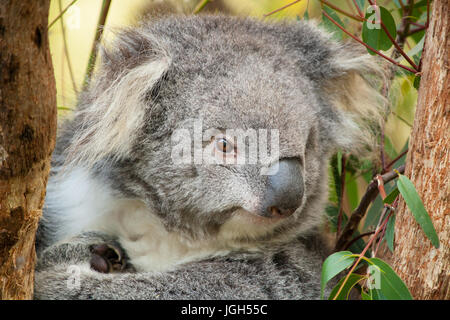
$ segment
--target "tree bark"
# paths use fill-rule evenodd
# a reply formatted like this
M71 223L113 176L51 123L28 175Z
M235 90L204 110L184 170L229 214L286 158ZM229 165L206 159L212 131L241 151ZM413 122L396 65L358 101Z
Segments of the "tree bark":
M410 146L406 164L406 174L413 182L420 195L436 229L440 242L440 249L434 248L409 211L404 201L400 201L396 221L395 233L396 237L393 264L394 268L405 282L415 299L450 299L450 169L450 131L449 70L450 66L449 57L449 45L450 12L449 0L434 0L429 27L426 37L422 63L422 75L414 123L410 140Z
M49 0L1 0L0 5L0 299L32 299L34 275L33 271L35 260L34 239L44 199L51 154L55 143L56 127L56 90L47 34Z

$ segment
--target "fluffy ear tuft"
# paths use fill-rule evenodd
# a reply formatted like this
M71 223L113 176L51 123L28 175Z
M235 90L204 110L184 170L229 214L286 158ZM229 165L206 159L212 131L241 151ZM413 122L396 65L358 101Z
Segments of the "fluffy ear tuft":
M336 45L331 64L331 76L326 79L322 88L338 115L340 122L332 134L338 146L345 150L350 150L354 153L358 153L366 147L375 147L375 133L379 127L383 118L386 113L388 104L387 100L381 93L386 78L385 74L386 70L385 66L375 57L370 56L364 49L353 45Z
M102 65L96 77L92 82L85 97L80 98L82 102L76 113L78 129L73 137L67 152L65 167L72 167L83 163L83 166L90 167L106 157L116 160L126 157L129 153L134 140L142 127L146 113L151 106L152 101L148 101L148 93L153 89L168 70L171 63L170 55L159 46L156 50L154 46L150 55L148 51L140 53L140 63L131 65L124 63L129 61L128 56L136 52L136 48L144 48L143 44L155 43L147 38L147 42L139 44L136 37L120 36L115 45L117 51L107 53L103 58Z

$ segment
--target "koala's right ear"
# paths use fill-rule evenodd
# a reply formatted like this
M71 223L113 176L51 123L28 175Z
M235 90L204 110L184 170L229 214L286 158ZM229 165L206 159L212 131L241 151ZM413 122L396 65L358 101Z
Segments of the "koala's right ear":
M79 127L70 144L66 161L66 166L72 167L80 164L89 167L98 161L106 157L116 160L126 157L129 153L135 139L144 122L146 112L151 108L152 101L148 101L148 93L152 91L170 67L171 57L161 44L150 33L135 29L120 33L109 49L104 47L101 48L102 63L87 91L81 98L80 106L76 114Z

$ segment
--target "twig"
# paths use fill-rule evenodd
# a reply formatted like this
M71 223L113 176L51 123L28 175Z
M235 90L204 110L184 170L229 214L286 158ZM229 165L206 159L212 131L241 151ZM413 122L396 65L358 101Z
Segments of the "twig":
M60 14L61 18L60 20L62 33L63 42L64 54L65 55L68 67L73 89L76 93L78 92L76 84L74 77L73 71L69 54L68 46L66 36L62 14ZM61 0L58 0L59 11L60 10L61 12ZM75 2L74 0L73 3Z
M192 14L198 14L207 4L210 0L201 0L197 5L193 11Z
M416 22L410 21L409 23L415 26L420 27L425 26L421 24Z
M263 15L265 17L269 16L285 9L303 0L297 0L295 1L294 1L286 5L275 10Z
M386 169L387 170L396 162L408 152L408 149L407 149L400 154L394 159L389 163L387 164Z
M320 0L320 2L327 6L344 15L350 18L360 22L364 21L364 18L357 16L347 12L332 4L325 0Z
M359 205L351 215L340 236L335 246L334 250L335 252L340 251L351 241L352 236L354 232L357 228L361 220L364 216L369 206L378 194L378 183L375 178L368 186L365 193L362 198ZM381 176L384 183L391 181L397 177L397 173L395 171L391 171L382 175ZM398 172L403 173L405 169L405 164L396 169Z
M99 18L96 29L96 32L89 59L83 86L85 87L88 83L91 77L94 68L97 55L97 46L101 39L103 32L103 27L104 27L109 10L111 2L111 0L103 0L102 6Z
M380 24L385 33L390 40L394 46L398 51L418 73L419 69L418 67L409 57L399 45L395 39L391 36L386 26L383 22L381 18L380 16ZM373 6L375 5L373 1L372 0L368 0L369 3Z
M48 29L49 29L56 23L59 18L61 18L64 13L77 1L79 0L74 0L62 11L60 11L59 15L48 25Z
M385 55L368 45L358 38L349 32L338 23L332 18L324 11L321 12L334 24L344 32L356 41L363 45L370 50L375 53L387 60L391 62L391 63L408 71L415 74L417 73L417 71L410 68L401 64L393 59Z

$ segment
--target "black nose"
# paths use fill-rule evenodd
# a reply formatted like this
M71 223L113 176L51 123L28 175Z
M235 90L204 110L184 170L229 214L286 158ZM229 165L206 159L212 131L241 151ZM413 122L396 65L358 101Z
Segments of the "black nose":
M291 215L301 204L304 191L304 184L301 169L300 160L293 158L279 160L278 164L274 164L270 169L276 169L271 171L275 174L267 176L267 188L263 203L261 215L267 217L286 217Z

